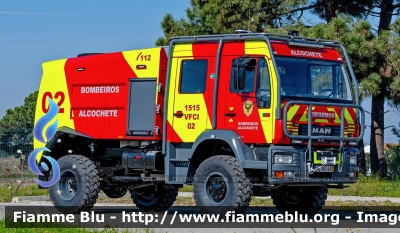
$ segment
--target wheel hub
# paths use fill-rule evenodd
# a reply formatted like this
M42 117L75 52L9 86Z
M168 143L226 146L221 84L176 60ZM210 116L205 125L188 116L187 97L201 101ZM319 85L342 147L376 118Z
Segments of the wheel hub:
M217 204L222 202L225 200L227 192L227 184L224 180L222 174L218 173L214 173L209 176L207 181L205 185L207 195L209 199L213 202Z
M77 178L74 172L73 172L69 170L65 170L67 171L63 171L60 177L60 179L58 183L58 187L59 189L57 193L61 196L62 199L66 200L70 200L75 197L76 194L78 190L78 185Z
M296 204L303 200L304 194L302 189L301 189L296 191L294 190L287 190L283 192L282 196L285 201L290 204Z

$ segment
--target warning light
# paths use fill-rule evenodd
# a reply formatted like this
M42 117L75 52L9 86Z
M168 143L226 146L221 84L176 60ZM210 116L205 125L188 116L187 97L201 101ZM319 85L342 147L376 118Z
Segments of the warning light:
M282 171L275 171L274 174L276 178L284 178L284 172Z

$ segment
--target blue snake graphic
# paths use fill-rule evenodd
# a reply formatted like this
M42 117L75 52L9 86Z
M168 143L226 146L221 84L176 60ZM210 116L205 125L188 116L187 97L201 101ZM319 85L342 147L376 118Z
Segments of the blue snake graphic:
M48 112L37 121L34 128L34 137L39 141L45 144L53 138L57 130L58 126L58 119L56 119L54 123L49 126L45 132L46 139L43 138L43 134L45 126L57 116L59 109L58 105L51 99L47 97L50 106ZM53 170L53 178L49 181L42 181L36 178L35 180L40 186L45 187L49 187L55 184L59 180L60 176L60 169L59 165L56 160L49 156L42 156L49 161ZM43 176L43 173L39 169L38 165L36 162L37 154L42 151L51 152L47 147L41 147L31 152L28 158L28 166L36 175ZM41 162L41 166L45 171L49 171L49 168L45 162Z

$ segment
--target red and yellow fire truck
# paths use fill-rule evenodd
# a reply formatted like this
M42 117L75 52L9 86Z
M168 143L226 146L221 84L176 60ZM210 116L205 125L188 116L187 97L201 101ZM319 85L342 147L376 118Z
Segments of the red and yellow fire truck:
M202 213L227 211L244 212L248 206L252 196L271 196L278 210L314 214L324 206L329 188L341 188L358 180L358 143L363 136L364 112L358 100L358 85L345 49L339 42L288 35L278 35L267 33L234 33L223 35L186 36L171 38L170 46L100 54L81 54L73 58L44 62L36 113L36 121L48 112L47 97L52 99L59 105L58 122L59 128L54 138L45 145L35 140L35 148L46 146L52 151L44 153L58 160L61 172L60 180L49 189L51 198L60 210L71 213L91 209L101 189L110 198L121 198L129 191L135 205L145 211L163 211L171 207L183 185L193 185L194 200ZM39 179L48 180L52 175L51 170Z

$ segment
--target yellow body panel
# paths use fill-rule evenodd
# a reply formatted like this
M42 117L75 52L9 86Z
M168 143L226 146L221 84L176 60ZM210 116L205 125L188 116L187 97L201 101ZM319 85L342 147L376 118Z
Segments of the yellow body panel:
M168 104L169 108L168 117L168 121L172 126L174 130L183 142L194 142L201 133L209 127L211 127L211 123L203 93L195 94L187 94L179 93L180 80L181 74L181 65L184 60L193 60L192 45L190 44L182 44L174 47L173 55L174 55L171 67L171 74ZM185 119L185 116L180 118L174 117L174 112L181 111L185 114L198 114L199 119L195 120L191 119ZM186 110L186 105L199 105L199 111L190 111Z
M122 53L125 59L128 63L133 71L134 71L138 78L158 78L159 74L160 58L160 48L153 48L149 49L137 50L127 51L123 51ZM137 65L146 65L146 69L141 69L137 68ZM156 104L157 102L158 95L156 95ZM155 93L157 93L157 89L156 91Z
M50 95L46 92L50 92L53 100L57 103L61 99L55 98L58 91L64 93L65 98L62 105L63 112L59 112L56 118L58 121L58 127L63 126L75 129L73 121L70 116L70 112L71 106L68 91L64 70L66 59L65 59L43 63L42 67L43 69L43 73L41 81L38 95L38 99L36 107L35 118L35 124L45 113L42 107L43 101L46 101L46 108L48 108L48 103L45 97ZM44 144L35 139L34 140L34 147L35 149L46 146ZM42 152L38 154L37 161L41 159ZM48 123L44 130L51 124L56 120L52 119L54 120Z
M270 76L271 94L271 104L270 108L264 109L258 109L258 113L260 116L262 127L265 137L267 143L271 143L274 138L275 126L276 107L277 93L275 90L277 89L277 84L275 72L271 58L271 55L268 48L267 44L263 41L245 41L245 53L248 55L260 55L265 56L268 63L269 72ZM269 113L270 117L266 118L261 116L265 113Z

